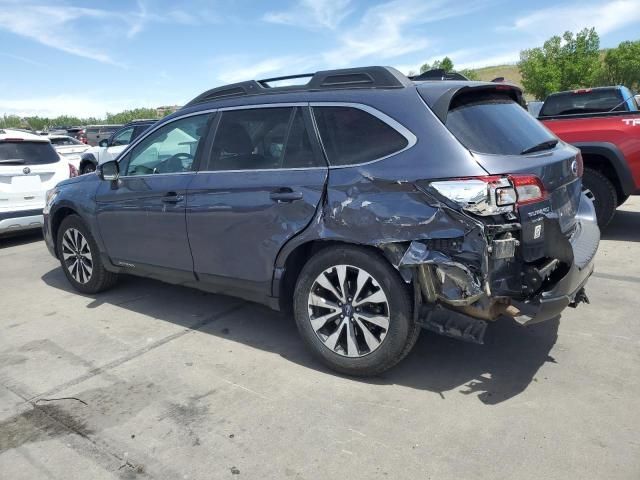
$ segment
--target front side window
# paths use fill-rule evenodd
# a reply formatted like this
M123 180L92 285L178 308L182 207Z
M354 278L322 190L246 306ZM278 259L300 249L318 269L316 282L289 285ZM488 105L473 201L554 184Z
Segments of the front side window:
M134 129L133 127L129 127L116 134L111 142L111 146L117 146L128 145L131 141L131 139Z
M301 108L291 107L275 107L227 111L223 112L215 137L209 166L209 170L251 170L316 167L316 159L313 153L309 135L305 125Z
M409 141L394 128L373 115L358 108L338 106L314 106L313 110L325 151L330 165L353 165L368 162L379 159L400 151L407 147Z
M188 172L193 169L193 164L199 144L206 134L208 125L211 115L207 114L188 117L168 123L160 128L136 145L128 156L129 160L126 169L126 176Z

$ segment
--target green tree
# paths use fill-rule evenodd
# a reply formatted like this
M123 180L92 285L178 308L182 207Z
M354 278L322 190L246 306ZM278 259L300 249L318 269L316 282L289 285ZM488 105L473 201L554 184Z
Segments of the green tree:
M602 83L610 85L624 85L637 91L640 87L640 41L624 41L616 48L608 50L605 56L602 74Z
M449 57L445 56L442 60L435 60L433 64L425 63L420 67L420 74L433 69L441 69L447 72L456 72L453 61ZM464 69L457 72L462 74L471 80L477 80L478 78L477 74L473 70L469 69Z
M2 118L0 118L0 128L22 128L23 124L22 120L19 116L15 115L10 115L4 114Z
M568 31L564 33L562 37L554 36L549 39L540 47L521 51L518 67L522 75L522 83L526 91L541 100L551 93L556 91L595 86L601 76L601 67L599 47L599 37L594 28L586 28L576 34Z
M470 80L480 80L479 76L474 69L462 69L457 72L463 75Z
M155 119L159 118L156 109L148 108L139 108L131 110L126 110L122 112L114 114L108 113L106 115L106 122L110 124L123 124L136 119Z

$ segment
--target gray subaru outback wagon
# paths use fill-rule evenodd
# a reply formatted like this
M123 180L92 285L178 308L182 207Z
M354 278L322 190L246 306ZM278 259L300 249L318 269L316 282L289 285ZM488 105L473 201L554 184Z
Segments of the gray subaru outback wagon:
M413 81L390 67L365 67L239 83L208 90L143 133L115 160L101 165L96 173L64 181L47 194L44 231L48 248L59 260L69 282L80 292L94 294L114 285L119 274L133 274L239 297L278 309L292 309L303 341L330 367L346 374L373 375L390 368L410 352L422 328L481 344L489 322L514 321L524 325L557 317L565 308L587 301L584 287L591 273L600 235L591 201L581 193L582 160L578 150L558 139L524 110L521 91L512 85L454 80ZM275 86L283 80L303 82L297 85Z

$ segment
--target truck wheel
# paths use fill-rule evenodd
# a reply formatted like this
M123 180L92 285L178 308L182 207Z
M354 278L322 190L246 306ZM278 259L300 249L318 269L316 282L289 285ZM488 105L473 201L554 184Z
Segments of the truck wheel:
M399 275L383 257L363 248L346 246L326 248L317 253L302 269L296 285L294 297L294 313L298 329L303 339L317 357L334 370L348 375L365 376L376 375L392 367L406 356L415 344L421 329L412 319L412 303L408 288Z
M589 168L585 168L582 180L583 184L583 189L587 196L592 199L596 212L598 224L601 229L605 228L610 222L614 216L615 210L618 205L617 193L615 188L611 181L599 171Z
M77 215L68 215L61 223L57 233L57 250L63 271L73 287L82 293L93 294L109 288L115 284L117 279L117 274L107 271L102 263L97 245L89 230Z

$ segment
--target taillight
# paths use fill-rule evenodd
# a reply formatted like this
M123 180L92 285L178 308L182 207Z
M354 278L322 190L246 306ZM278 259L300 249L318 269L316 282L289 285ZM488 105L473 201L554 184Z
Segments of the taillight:
M509 177L515 188L517 195L517 205L525 205L543 200L546 198L546 191L540 179L534 175L521 175L517 174L515 175L510 175Z
M77 177L79 175L78 171L76 167L70 163L68 164L69 168L69 178Z
M546 199L546 192L540 179L534 175L527 175L515 174L501 177L497 175L465 178L431 182L430 185L442 195L458 204L465 210L476 215L485 216L514 212L518 205L524 205Z
M577 165L577 171L576 175L579 177L582 177L584 172L584 165L583 158L580 151L578 153L575 160Z

